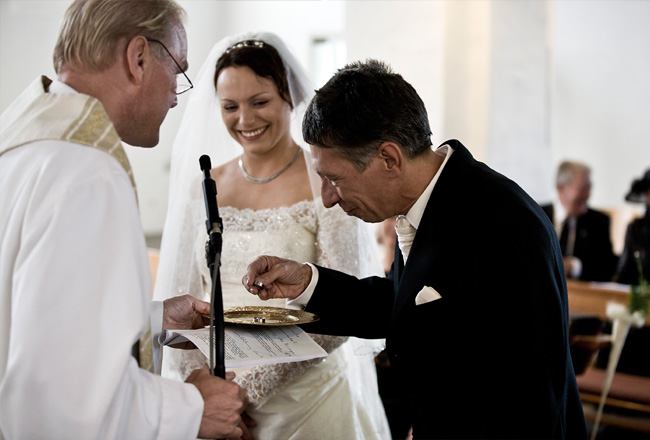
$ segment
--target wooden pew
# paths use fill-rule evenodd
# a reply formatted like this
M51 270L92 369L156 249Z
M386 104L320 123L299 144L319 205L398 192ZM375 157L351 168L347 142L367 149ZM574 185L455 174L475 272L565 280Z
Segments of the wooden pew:
M587 282L572 280L567 280L567 284L569 308L570 314L581 314L598 316L601 320L605 321L609 320L606 314L607 303L612 302L627 305L630 293L630 286L613 283L603 283ZM645 325L650 325L650 314L646 319Z
M605 425L650 434L650 377L638 376L617 372L614 376L612 384L606 400L603 415L601 421L601 426ZM605 379L605 371L597 368L590 368L587 372L576 377L586 419L594 423L601 396L603 383Z
M632 375L616 372L606 403L601 425L606 425L635 431L646 434L650 433L650 377ZM612 302L627 305L630 292L630 286L611 283L595 283L567 280L569 311L572 316L597 316L603 321L609 320L606 314L607 303ZM604 370L595 368L592 366L577 374L577 380L586 419L593 422L601 395L605 374ZM604 342L603 336L594 336L594 340L585 339L591 343ZM650 317L647 317L645 325L650 325ZM593 349L598 349L596 344Z

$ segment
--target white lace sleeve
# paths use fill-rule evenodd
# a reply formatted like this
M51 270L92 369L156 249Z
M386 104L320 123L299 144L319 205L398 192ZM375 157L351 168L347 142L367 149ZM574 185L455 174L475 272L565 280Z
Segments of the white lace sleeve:
M383 274L378 248L372 227L356 218L347 216L340 208L336 207L329 209L324 208L319 198L315 203L318 218L317 235L317 259L316 264L341 271L359 277L364 277Z
M357 277L380 276L384 275L373 227L371 225L349 216L337 207L325 209L319 197L316 201L316 206L318 221L316 239L317 237L317 264L344 272ZM350 338L350 344L355 355L360 356L375 355L385 348L385 340L364 340L356 338Z
M257 366L237 375L235 382L247 391L248 399L251 404L256 405L261 405L280 390L283 386L299 376L313 366L322 361L322 359L314 359L305 361ZM311 334L309 335L324 349L330 354L348 339L344 337Z

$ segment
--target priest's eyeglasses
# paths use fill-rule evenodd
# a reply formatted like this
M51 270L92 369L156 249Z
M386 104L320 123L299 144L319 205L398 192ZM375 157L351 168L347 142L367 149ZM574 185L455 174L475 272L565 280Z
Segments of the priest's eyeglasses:
M177 82L177 86L176 95L179 95L193 88L193 84L180 65L171 53L164 44L160 41L156 39L145 37L149 42L155 42L161 45L176 65L181 73L185 77L186 82Z

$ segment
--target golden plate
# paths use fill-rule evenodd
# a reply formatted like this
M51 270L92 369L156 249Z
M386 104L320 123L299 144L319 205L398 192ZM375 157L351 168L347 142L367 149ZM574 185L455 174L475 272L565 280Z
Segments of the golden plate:
M319 320L319 317L311 313L300 310L295 310L275 307L253 306L244 306L240 307L233 307L224 309L224 322L235 324L262 325L269 326L292 325L310 323Z

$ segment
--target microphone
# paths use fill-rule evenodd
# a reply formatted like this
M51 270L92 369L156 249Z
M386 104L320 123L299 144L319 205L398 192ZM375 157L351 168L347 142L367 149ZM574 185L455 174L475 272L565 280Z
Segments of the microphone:
M224 347L225 333L223 318L223 303L219 268L222 245L222 222L218 212L216 183L210 176L211 164L209 156L203 155L199 159L200 167L204 174L203 187L207 219L206 226L209 237L205 248L207 265L210 270L212 282L210 316L210 328L209 337L210 353L209 366L212 375L225 378L225 351ZM219 343L217 347L215 343L216 338ZM216 347L216 360L214 353Z
M211 169L211 162L210 157L206 155L202 155L199 160L201 170L203 171L204 177L203 183L204 197L207 217L206 224L207 233L210 234L213 232L222 233L222 222L219 216L217 201L217 194L216 183L211 177L210 173Z

